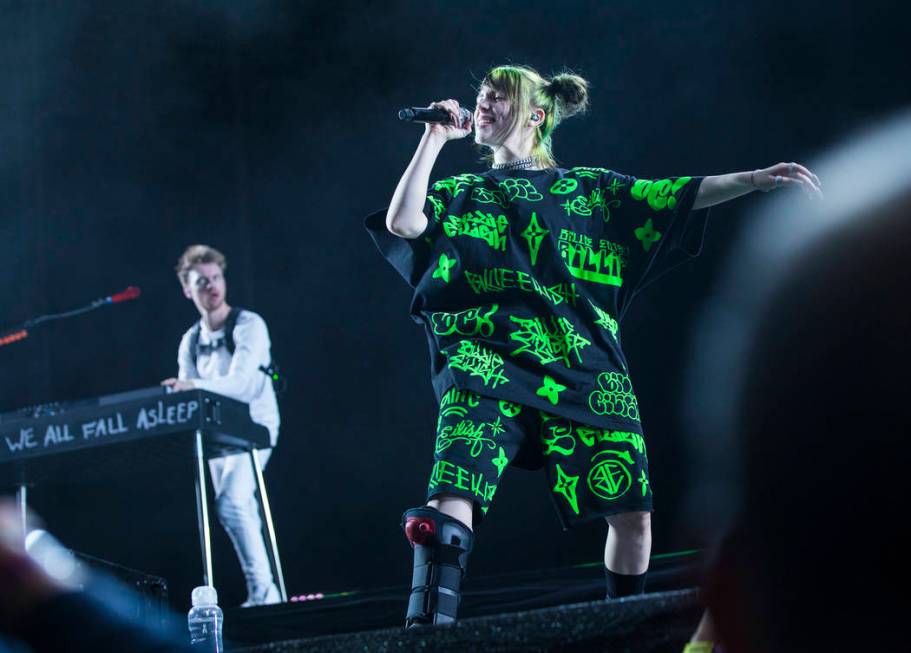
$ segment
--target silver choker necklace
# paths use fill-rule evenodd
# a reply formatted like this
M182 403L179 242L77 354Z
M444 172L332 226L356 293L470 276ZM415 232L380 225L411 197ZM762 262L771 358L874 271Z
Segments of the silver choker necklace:
M535 165L536 164L535 157L529 155L529 157L505 163L496 163L491 166L491 169L496 170L504 170L527 169Z

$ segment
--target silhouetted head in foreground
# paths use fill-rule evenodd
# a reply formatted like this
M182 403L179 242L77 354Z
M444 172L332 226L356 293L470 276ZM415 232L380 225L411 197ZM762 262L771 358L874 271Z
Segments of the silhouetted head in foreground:
M733 498L713 503L726 522L727 534L707 588L707 599L726 650L734 653L861 650L897 650L905 644L903 603L899 599L904 504L911 423L911 291L911 115L840 149L818 167L829 198L823 203L792 208L772 203L758 219L734 258L730 279L706 319L700 356L693 379L712 429L694 437L704 452L716 451L701 494Z

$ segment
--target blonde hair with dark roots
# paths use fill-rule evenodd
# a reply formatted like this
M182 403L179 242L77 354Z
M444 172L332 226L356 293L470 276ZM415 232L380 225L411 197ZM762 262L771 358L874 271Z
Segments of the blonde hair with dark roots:
M510 130L529 116L534 109L542 109L545 113L544 119L536 128L532 155L540 167L547 168L557 166L552 151L552 133L564 119L587 110L589 104L588 83L585 79L568 71L563 72L546 79L531 67L520 65L505 65L493 68L486 74L481 83L504 93L510 104L511 118ZM492 159L492 153L484 158Z
M188 281L188 275L193 266L200 263L216 263L221 269L223 273L227 267L227 262L226 257L218 250L205 244L196 244L188 247L179 258L175 270L180 281L185 285Z

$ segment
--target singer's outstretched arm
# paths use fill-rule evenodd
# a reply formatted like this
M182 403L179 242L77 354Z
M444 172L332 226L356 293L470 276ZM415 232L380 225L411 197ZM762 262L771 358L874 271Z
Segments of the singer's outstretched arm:
M768 191L778 187L792 186L801 188L812 199L822 197L820 182L817 176L804 166L793 163L780 163L764 169L758 169L751 172L741 172L705 177L701 183L694 202L693 209L700 209L719 204L756 190Z
M415 238L425 231L428 219L423 211L429 184L431 171L440 151L447 141L466 137L471 131L471 118L460 123L460 111L458 103L454 100L447 100L442 102L432 103L431 107L444 108L453 116L453 124L426 123L424 134L416 151L397 186L387 211L386 222L387 229L392 233L403 238Z

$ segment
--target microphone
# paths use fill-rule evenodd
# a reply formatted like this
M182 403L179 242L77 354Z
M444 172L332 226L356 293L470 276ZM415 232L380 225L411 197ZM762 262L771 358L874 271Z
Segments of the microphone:
M122 291L111 296L105 298L101 301L111 304L136 299L141 295L141 291L139 287L134 286L130 286Z
M398 113L399 120L409 122L438 123L444 124L452 122L451 114L446 110L438 108L428 108L413 107L401 109ZM471 117L472 113L464 107L460 107L460 116L463 123Z

